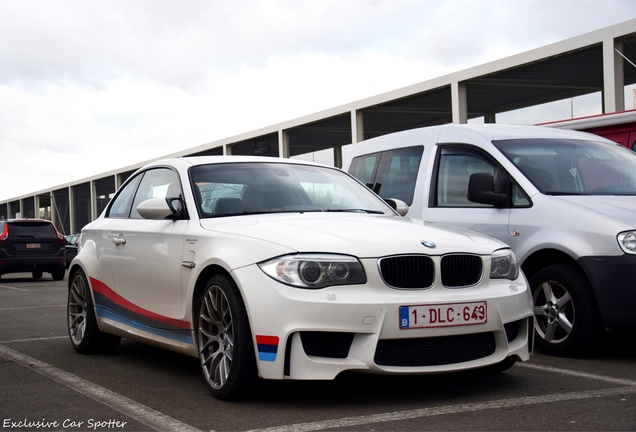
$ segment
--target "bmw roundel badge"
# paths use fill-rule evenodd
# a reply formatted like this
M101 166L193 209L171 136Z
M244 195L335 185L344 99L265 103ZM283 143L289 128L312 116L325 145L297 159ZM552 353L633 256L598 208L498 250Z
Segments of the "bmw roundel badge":
M421 240L421 244L428 248L435 248L436 246L434 242L426 240L422 241Z

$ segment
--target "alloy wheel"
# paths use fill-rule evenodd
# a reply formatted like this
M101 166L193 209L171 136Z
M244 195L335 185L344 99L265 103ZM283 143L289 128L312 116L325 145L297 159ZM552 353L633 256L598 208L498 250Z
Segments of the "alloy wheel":
M549 343L556 344L560 343L567 339L573 329L575 317L575 313L573 301L570 294L564 286L554 281L547 281L535 290L533 297L534 313L536 319L536 323L535 327L540 337Z
M70 289L68 307L68 322L70 337L74 345L78 345L83 341L86 329L87 309L87 287L85 281L81 276L77 275L73 280Z
M220 389L226 384L232 368L234 353L234 330L229 301L221 288L217 285L212 285L205 294L200 309L198 334L200 359L205 378L213 389Z

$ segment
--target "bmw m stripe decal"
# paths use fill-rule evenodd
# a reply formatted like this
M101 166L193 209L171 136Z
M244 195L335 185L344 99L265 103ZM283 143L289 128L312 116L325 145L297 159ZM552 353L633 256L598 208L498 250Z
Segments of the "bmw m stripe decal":
M151 312L136 305L127 300L116 293L104 283L94 278L90 278L91 285L94 293L95 303L98 315L103 318L107 318L125 325L147 331L157 335L187 343L193 343L191 332L191 324L187 321L175 319Z
M259 360L263 361L272 362L276 361L277 351L279 343L279 338L275 336L256 335L256 339L258 350L258 354Z

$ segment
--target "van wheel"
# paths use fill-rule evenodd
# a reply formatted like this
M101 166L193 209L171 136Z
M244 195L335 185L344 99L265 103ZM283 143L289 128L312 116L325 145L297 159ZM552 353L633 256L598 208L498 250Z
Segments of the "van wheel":
M604 328L594 294L588 280L579 268L571 265L553 265L544 268L532 277L530 284L533 295L533 307L535 318L535 328L537 336L535 342L537 347L546 354L558 356L575 356L589 354L597 348L604 332Z

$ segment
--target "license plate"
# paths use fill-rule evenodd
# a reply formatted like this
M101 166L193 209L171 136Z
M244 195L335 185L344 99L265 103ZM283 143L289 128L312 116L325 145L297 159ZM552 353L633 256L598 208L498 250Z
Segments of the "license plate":
M30 244L26 244L26 248L31 249L37 249L41 247L42 246L38 243L34 243Z
M487 302L483 301L477 302L454 303L444 304L432 304L400 306L399 310L400 318L400 329L424 328L475 325L487 323Z

